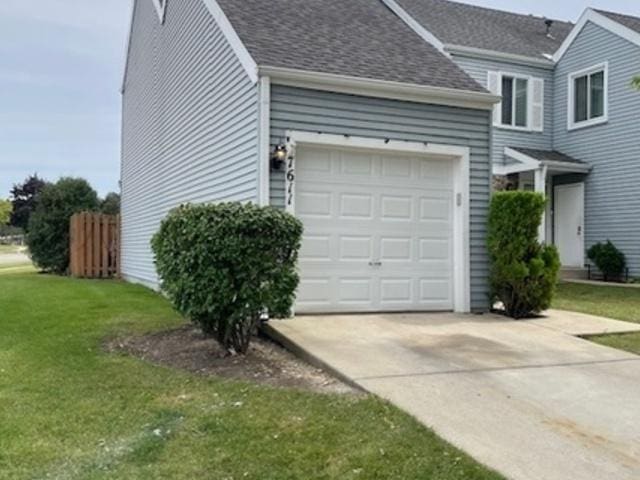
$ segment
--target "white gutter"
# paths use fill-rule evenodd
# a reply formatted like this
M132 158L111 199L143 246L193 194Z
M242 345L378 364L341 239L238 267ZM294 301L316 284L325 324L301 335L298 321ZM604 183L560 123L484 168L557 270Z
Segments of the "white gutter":
M482 59L490 59L503 62L507 62L547 69L552 70L556 64L553 60L542 58L536 58L523 55L514 54L458 45L452 45L448 44L443 47L449 54L465 56Z
M487 110L492 110L494 105L501 101L501 97L485 92L478 92L389 81L371 79L341 75L291 69L279 67L262 67L258 68L260 76L268 76L273 84L350 94L408 101Z

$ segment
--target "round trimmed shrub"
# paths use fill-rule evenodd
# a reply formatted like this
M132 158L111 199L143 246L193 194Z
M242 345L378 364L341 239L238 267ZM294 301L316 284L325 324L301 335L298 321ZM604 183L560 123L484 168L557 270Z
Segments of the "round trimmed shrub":
M518 319L526 318L549 308L557 284L560 267L559 255L555 246L541 244L538 240L538 229L541 223L546 204L544 196L538 193L520 191L495 193L491 200L488 224L488 251L491 263L490 272L490 290L492 302L499 301L504 305L506 315Z
M37 196L36 210L30 215L28 232L26 239L33 261L41 270L58 274L65 274L69 265L69 231L70 219L72 215L79 212L96 210L98 206L98 199L97 194L86 180L78 178L61 178L56 184L46 184Z
M624 254L609 240L605 243L597 243L590 248L587 253L588 258L593 262L603 275L605 281L621 278L626 268L626 260Z
M284 318L290 315L299 279L296 267L303 229L302 225L295 217L271 207L260 207L253 204L223 203L207 205L184 205L169 213L152 241L157 270L162 282L162 288L178 311L200 326L205 334L213 336L230 353L246 354L252 336L256 333L262 315L267 312L271 318Z

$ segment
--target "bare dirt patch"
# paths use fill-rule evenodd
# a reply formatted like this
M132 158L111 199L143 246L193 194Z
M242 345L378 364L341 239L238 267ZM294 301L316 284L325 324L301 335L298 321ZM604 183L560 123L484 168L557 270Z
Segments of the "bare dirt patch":
M270 386L302 389L322 393L358 394L358 391L325 372L306 363L270 340L260 337L254 339L247 356L227 356L214 339L205 337L195 326L187 325L177 329L140 336L112 338L105 342L105 349L109 352L126 353L152 363L181 369L201 375L248 381Z

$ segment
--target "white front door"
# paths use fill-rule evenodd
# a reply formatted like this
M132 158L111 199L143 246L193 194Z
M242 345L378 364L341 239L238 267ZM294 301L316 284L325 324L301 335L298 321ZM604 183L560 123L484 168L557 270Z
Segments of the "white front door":
M566 267L584 267L584 184L582 183L556 186L555 190L554 213L555 211L554 232L555 244L559 250L562 265Z
M301 279L295 310L299 313L440 310L446 311L454 308L453 283L453 192L454 164L449 160L435 160L424 156L332 147L298 146L296 154L295 214L303 221L305 229L299 264Z

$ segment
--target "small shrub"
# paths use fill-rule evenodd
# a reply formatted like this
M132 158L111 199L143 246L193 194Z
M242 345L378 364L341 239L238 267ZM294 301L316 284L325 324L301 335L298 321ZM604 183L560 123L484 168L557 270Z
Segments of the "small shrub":
M538 193L518 191L495 193L491 201L488 226L488 250L491 264L490 275L490 286L492 301L499 301L503 303L506 315L518 319L525 318L549 308L557 284L560 265L559 255L555 246L540 244L538 240L538 229L541 223L545 207L545 197Z
M59 274L63 274L67 271L69 263L69 231L70 217L76 212L96 210L98 206L98 196L86 180L77 178L62 178L56 184L46 184L38 195L35 210L30 216L27 237L27 243L34 262L41 270Z
M205 333L214 336L221 345L231 353L247 353L251 336L256 332L262 314L267 310L272 318L283 318L290 315L299 278L295 268L302 235L302 224L292 216L270 207L259 207L251 204L223 203L215 205L186 205L172 211L162 223L152 242L158 272L162 280L162 289L167 294L177 310L199 325Z
M624 254L614 246L610 239L605 243L597 243L590 248L587 253L588 257L602 273L605 281L621 278L626 268L626 260Z

